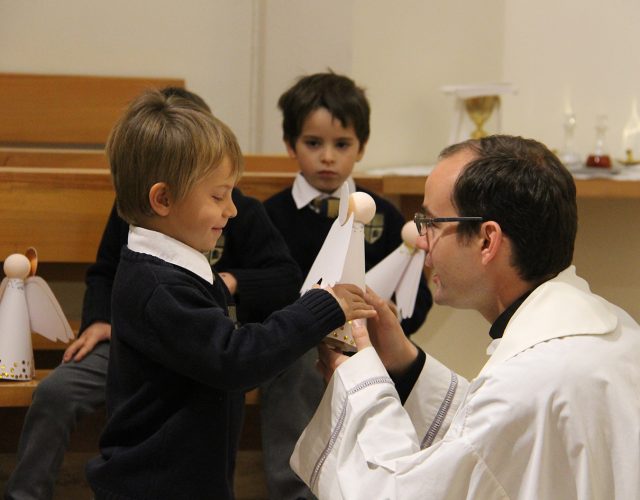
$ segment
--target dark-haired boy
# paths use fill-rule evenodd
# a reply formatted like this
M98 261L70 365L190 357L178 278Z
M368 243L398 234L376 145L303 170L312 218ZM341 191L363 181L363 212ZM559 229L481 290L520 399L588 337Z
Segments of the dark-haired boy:
M337 214L337 203L334 199L345 180L352 190L367 191L376 201L376 216L365 229L365 257L367 270L374 266L401 244L401 229L405 222L399 211L387 200L355 185L351 175L356 163L363 157L369 136L370 107L364 91L349 78L332 72L325 72L302 77L280 97L278 105L283 115L283 139L289 155L297 161L300 170L292 186L264 201L267 212L287 243L292 255L306 276ZM315 411L324 390L324 382L315 369L316 351L312 349L287 370L261 388L261 411L264 459L270 498L284 500L314 497L289 467L289 459L297 439ZM431 297L423 277L414 314L401 324L408 336L421 326L431 305Z

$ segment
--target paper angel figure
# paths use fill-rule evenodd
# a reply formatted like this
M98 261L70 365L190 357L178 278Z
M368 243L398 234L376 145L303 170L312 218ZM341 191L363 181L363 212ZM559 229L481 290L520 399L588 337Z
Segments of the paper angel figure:
M371 196L363 192L356 192L349 195L348 185L345 181L341 189L339 213L330 230L301 288L303 294L315 284L325 287L339 283L352 283L364 290L365 284L364 226L374 218L376 208L375 202ZM344 351L355 351L355 343L352 336L349 323L327 335L326 341L337 346Z
M37 255L34 249L30 248L26 255L12 254L5 259L3 268L6 276L0 285L0 379L9 380L30 380L35 372L31 339L31 332L36 332L52 341L60 340L66 342L73 338L73 332L59 304L47 283L41 278L35 275L37 264Z
M416 248L416 242L419 236L415 223L411 221L406 223L402 228L401 235L403 242L400 246L367 272L365 277L366 285L383 298L390 300L394 293L397 308L400 319L406 319L413 315L420 279L422 275L426 253L422 250Z

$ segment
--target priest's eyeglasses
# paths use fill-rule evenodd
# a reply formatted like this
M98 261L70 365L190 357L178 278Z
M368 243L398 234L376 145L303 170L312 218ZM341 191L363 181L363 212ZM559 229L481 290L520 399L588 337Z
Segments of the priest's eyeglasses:
M437 224L449 222L462 222L466 221L471 222L481 222L485 219L482 217L447 217L431 218L422 213L415 213L414 218L414 223L415 223L420 236L427 236L427 240L429 243L435 239L435 229Z

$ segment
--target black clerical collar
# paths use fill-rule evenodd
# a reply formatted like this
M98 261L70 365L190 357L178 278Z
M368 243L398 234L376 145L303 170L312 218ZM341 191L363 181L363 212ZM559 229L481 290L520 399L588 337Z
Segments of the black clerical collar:
M533 290L528 290L501 313L491 326L489 333L492 339L502 338L507 325L513 315L520 306L523 303Z

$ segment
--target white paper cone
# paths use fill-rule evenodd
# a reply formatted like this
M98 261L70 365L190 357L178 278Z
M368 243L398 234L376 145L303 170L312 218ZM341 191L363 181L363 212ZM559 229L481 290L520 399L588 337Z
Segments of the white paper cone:
M0 301L0 379L9 380L30 380L33 376L33 353L31 341L31 332L23 279L9 279Z
M327 344L334 346L345 352L353 352L357 351L353 337L350 323L347 323L326 336L324 340Z
M341 225L338 219L335 220L303 284L301 288L301 295L307 291L320 281L322 286L331 286L339 281L342 275L352 233L353 221L353 216L350 216L345 225Z
M399 282L395 292L396 303L400 318L403 319L409 318L413 315L420 281L423 272L425 255L424 250L416 250L412 256Z
M354 222L352 228L351 237L343 266L342 274L338 283L349 283L357 285L363 292L365 288L365 263L364 240L364 224L358 222Z
M411 251L406 245L402 244L384 259L366 273L366 285L382 298L389 300L395 291L412 257Z

